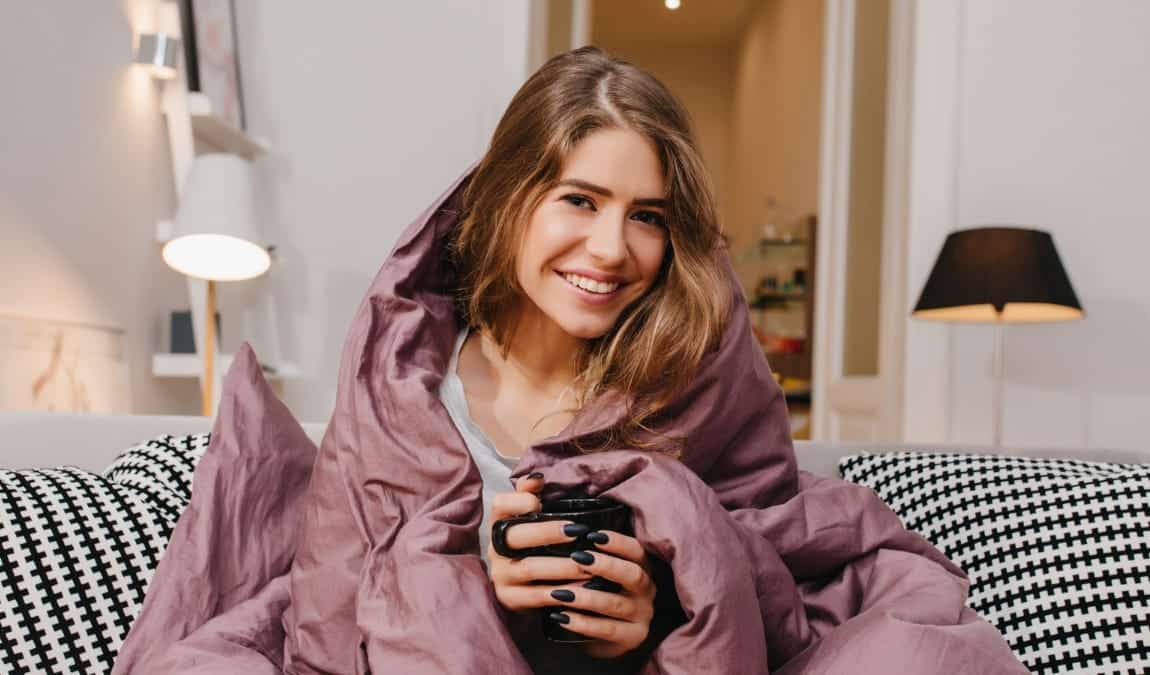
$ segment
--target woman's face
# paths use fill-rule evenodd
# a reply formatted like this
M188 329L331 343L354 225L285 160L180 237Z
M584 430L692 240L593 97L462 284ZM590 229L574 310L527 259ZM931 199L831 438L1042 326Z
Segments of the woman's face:
M518 281L536 308L573 337L589 339L606 335L624 309L639 299L655 283L668 243L665 206L665 189L661 166L653 144L630 129L610 128L594 131L578 143L566 159L557 186L547 193L530 217L517 261Z

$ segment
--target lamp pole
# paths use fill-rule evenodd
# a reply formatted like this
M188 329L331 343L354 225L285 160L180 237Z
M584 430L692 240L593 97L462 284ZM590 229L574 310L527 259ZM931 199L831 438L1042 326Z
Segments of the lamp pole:
M1002 447L1003 408L1004 390L1004 330L1003 309L995 307L993 373L994 381L993 404L993 443L996 448Z
M215 333L216 329L215 318L216 295L215 280L206 280L207 287L206 298L206 314L204 330L205 343L203 357L202 406L202 415L206 417L213 417L213 388L215 344Z

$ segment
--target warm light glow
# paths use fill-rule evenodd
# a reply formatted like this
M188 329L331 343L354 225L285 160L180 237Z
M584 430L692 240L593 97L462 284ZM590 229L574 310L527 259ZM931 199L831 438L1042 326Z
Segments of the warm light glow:
M665 0L665 5L668 9L673 10L678 9L681 3L680 0Z
M261 276L270 267L270 256L263 247L240 238L216 234L197 234L177 238L167 243L162 250L163 259L172 268L188 276L215 281L238 281Z
M1082 310L1066 306L1047 303L1006 303L1000 319L991 304L971 305L924 310L913 312L912 316L919 319L967 323L1035 323L1056 322L1080 319L1084 316Z
M152 78L160 80L169 80L175 78L177 74L176 68L151 64L139 64L140 68L149 74Z

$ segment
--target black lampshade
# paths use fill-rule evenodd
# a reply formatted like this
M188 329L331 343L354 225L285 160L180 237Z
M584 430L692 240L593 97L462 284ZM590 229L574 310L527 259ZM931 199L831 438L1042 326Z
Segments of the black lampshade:
M1018 227L992 226L955 231L948 236L912 313L916 318L965 322L1008 322L1012 323L1061 321L1083 318L1084 312L1048 232Z

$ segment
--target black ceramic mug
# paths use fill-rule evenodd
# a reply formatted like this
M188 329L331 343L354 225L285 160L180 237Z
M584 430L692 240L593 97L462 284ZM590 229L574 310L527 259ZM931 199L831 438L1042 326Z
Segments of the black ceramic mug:
M612 499L601 497L575 497L541 501L541 511L496 521L492 527L492 546L499 555L510 558L521 558L533 556L567 557L576 550L594 550L594 545L582 536L571 542L520 549L511 549L506 542L507 529L517 524L557 520L570 521L588 526L593 531L605 530L633 536L632 513L628 506ZM555 608L543 608L543 634L552 641L572 644L587 642L591 639L568 630L561 625L546 618ZM606 580L599 580L598 590L607 590L618 585Z

